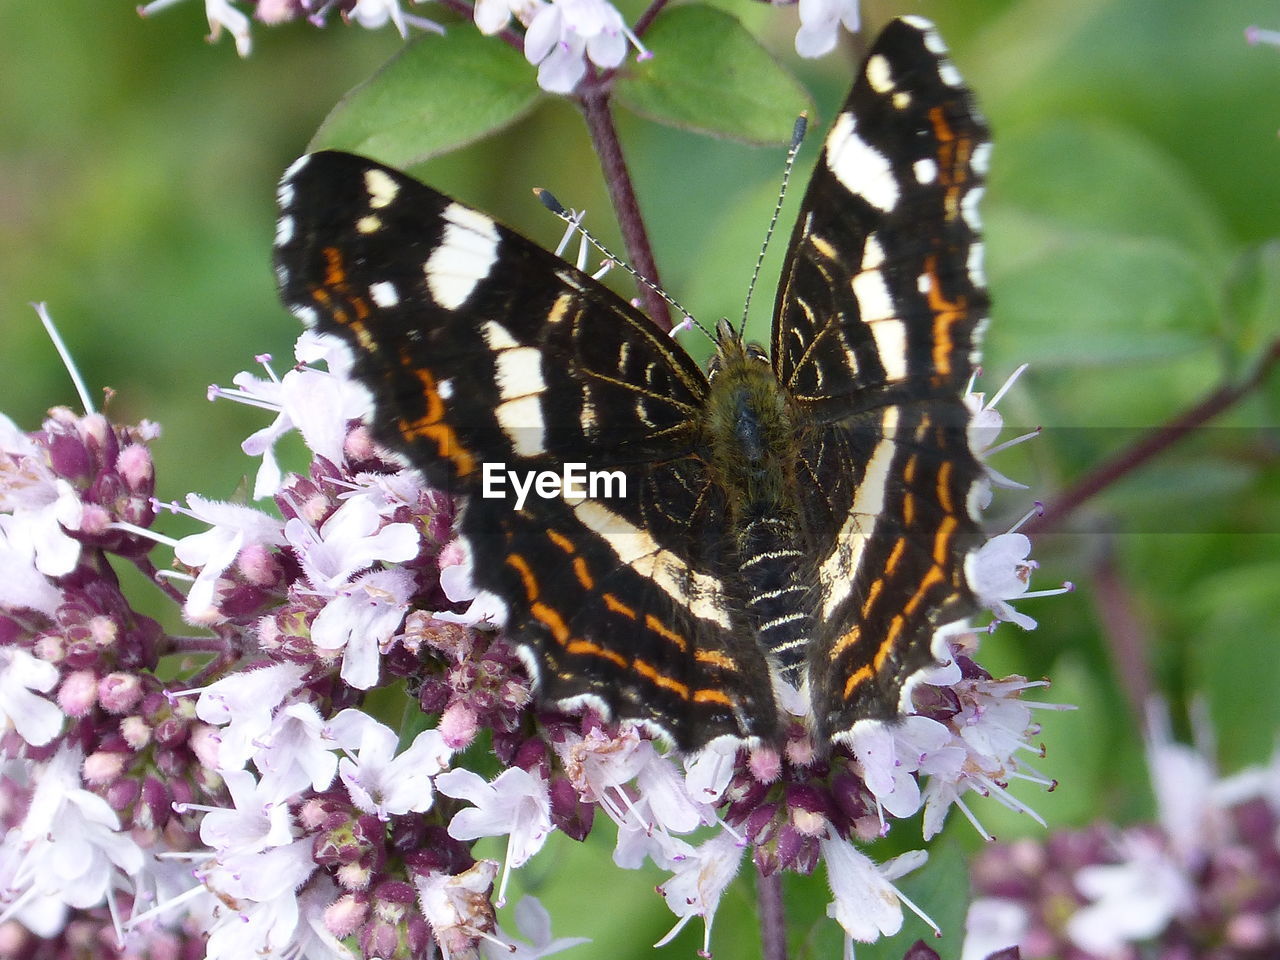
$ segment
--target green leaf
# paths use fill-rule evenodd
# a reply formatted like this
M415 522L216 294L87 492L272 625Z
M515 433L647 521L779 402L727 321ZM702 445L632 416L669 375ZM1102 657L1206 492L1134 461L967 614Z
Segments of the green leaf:
M1204 581L1194 593L1192 608L1201 615L1196 619L1195 640L1187 645L1190 656L1189 689L1208 698L1218 738L1222 770L1233 773L1245 764L1265 762L1271 754L1280 722L1280 699L1274 694L1280 687L1280 660L1276 656L1275 596L1280 577L1280 565L1272 562L1230 569ZM1263 541L1274 545L1274 536Z
M1260 352L1268 349L1276 334L1277 320L1280 316L1280 241L1272 240L1244 251L1233 266L1232 274L1227 286L1227 309L1228 339L1237 366L1247 367L1256 360Z
M805 89L758 42L733 15L707 6L695 4L668 9L656 20L643 39L655 56L632 66L615 86L616 99L637 113L664 124L726 138L760 144L788 144L797 115L813 106Z
M365 154L397 167L408 167L504 129L529 111L541 96L529 66L520 54L495 38L484 37L463 24L447 37L427 34L410 43L372 77L349 92L327 116L309 145L310 150L334 148Z

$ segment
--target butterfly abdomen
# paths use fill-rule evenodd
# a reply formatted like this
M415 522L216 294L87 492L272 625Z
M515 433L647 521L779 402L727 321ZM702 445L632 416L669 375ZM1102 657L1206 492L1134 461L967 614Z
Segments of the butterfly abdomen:
M805 554L799 539L799 513L794 472L797 461L797 412L775 377L762 352L733 338L722 338L713 367L706 428L713 475L724 490L732 521L739 577L737 586L743 613L763 650L773 658L788 680L797 683L812 620L804 601L808 593L801 572Z

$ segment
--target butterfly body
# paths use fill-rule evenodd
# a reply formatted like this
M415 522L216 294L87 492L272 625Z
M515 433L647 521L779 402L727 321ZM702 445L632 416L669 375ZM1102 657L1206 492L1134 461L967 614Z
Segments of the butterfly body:
M938 662L937 630L977 611L966 567L982 538L975 512L985 473L967 444L968 411L962 398L987 310L976 209L985 167L986 129L930 24L910 17L890 24L876 42L827 139L785 258L768 354L723 323L706 373L664 331L603 285L484 215L390 168L351 154L321 153L300 159L282 180L276 260L283 300L304 321L349 343L355 376L373 393L377 438L465 502L458 533L471 550L476 584L504 601L509 635L519 644L545 701L649 724L691 751L723 736L777 741L787 722L775 692L778 678L807 691L818 741L846 738L860 721L900 717L920 671ZM494 465L514 475L564 474L572 467L624 480L625 490L548 485L549 496L489 496Z

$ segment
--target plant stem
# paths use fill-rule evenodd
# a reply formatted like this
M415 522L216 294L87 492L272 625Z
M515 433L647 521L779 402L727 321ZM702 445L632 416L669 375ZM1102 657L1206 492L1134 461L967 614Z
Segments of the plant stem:
M1133 595L1116 564L1112 540L1108 537L1104 542L1103 551L1092 570L1092 588L1089 593L1103 627L1117 676L1128 699L1137 730L1144 728L1146 708L1153 690L1149 652L1151 645L1150 631L1135 606Z
M631 266L656 287L660 286L659 275L612 115L609 99L609 84L593 73L580 84L577 98L601 166ZM671 329L672 323L667 303L649 285L641 283L638 292L642 303L650 318L664 331Z
M1020 529L1030 535L1052 531L1087 501L1186 437L1194 430L1231 407L1262 383L1280 360L1280 337L1273 341L1252 373L1240 382L1223 386L1211 393L1190 409L1178 415L1087 473L1046 507L1041 515L1034 517Z
M654 0L636 21L633 32L639 37L643 36L656 17L667 4L670 0Z
M782 899L781 874L778 870L766 875L757 869L756 886L762 944L762 960L786 960L787 952L785 916Z

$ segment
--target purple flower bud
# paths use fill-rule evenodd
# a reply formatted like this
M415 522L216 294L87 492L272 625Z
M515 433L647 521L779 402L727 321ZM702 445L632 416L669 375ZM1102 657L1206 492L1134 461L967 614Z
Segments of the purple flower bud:
M91 670L78 670L67 675L59 687L56 700L63 711L72 717L84 717L95 707L97 697L97 677Z
M595 805L584 802L570 781L562 777L555 777L550 781L549 792L552 823L560 830L573 839L581 841L589 834L594 820Z
M121 672L109 673L99 681L97 693L98 699L103 708L110 713L118 715L131 710L141 698L143 690L140 678L133 674Z
M137 800L141 792L141 784L134 778L122 777L111 783L105 790L104 797L112 809L118 813L122 813L130 809Z
M327 907L323 914L326 929L337 938L342 939L352 936L366 921L370 912L367 893L348 893L340 897Z

